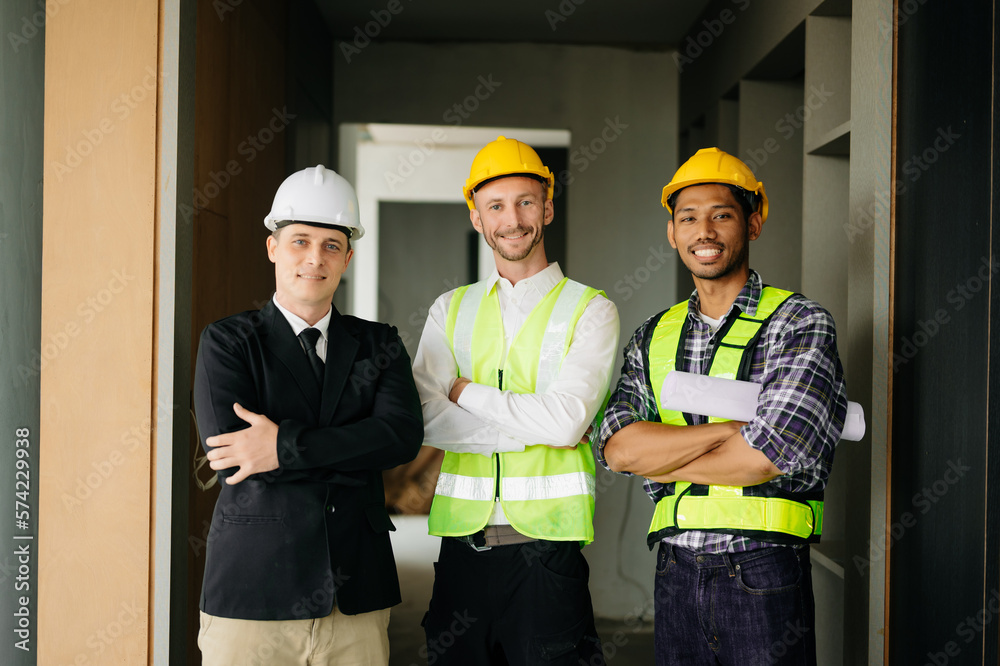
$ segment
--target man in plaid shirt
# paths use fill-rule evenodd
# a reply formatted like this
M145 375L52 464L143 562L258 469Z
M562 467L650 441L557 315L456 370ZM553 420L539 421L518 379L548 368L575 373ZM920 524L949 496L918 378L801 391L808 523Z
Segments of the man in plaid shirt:
M667 238L692 274L696 288L689 300L648 319L635 333L626 348L622 376L608 404L596 443L598 461L610 470L645 477L645 489L657 506L648 541L659 546L655 587L655 647L657 664L815 664L814 608L808 543L818 541L822 528L822 497L846 414L846 393L833 319L820 305L800 295L765 286L759 274L749 268L749 242L759 237L768 212L765 190L742 161L715 148L703 149L682 166L664 189L663 204L672 212ZM753 381L762 385L755 416L748 424L668 411L658 400L663 380L671 369Z

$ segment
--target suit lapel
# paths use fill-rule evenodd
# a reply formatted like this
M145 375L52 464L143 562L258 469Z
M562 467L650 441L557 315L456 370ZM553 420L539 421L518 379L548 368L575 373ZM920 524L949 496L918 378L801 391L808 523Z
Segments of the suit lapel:
M288 371L300 391L307 399L306 401L313 413L314 418L320 415L320 388L307 358L290 325L278 309L274 305L270 300L261 310L266 336L265 347L278 358Z
M320 423L325 425L331 422L345 385L352 369L359 346L353 327L346 322L334 306L327 337L327 349L325 367L325 381L322 396L321 416Z

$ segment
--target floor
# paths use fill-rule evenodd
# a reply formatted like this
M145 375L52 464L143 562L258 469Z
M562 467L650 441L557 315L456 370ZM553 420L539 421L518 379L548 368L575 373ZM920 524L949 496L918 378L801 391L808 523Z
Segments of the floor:
M397 529L392 534L393 547L402 588L403 603L392 609L389 631L391 649L390 666L425 666L424 636L420 622L427 608L433 586L433 565L439 550L440 538L427 535L427 516L397 516L392 517ZM600 617L600 609L596 609L598 632L603 641L605 656L609 666L635 666L651 664L653 638L650 627L638 628L624 626L620 619L604 619Z

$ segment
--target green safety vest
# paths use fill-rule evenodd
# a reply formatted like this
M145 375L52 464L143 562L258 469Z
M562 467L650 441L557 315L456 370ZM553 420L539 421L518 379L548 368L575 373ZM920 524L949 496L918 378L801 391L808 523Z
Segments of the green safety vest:
M793 493L781 490L768 483L745 487L695 484L675 481L672 491L657 501L647 540L650 549L664 537L676 535L689 530L702 530L748 537L761 541L785 544L818 542L822 531L823 515L823 491ZM722 378L748 380L753 349L775 311L791 296L791 292L764 286L754 317L735 309L727 320L709 363L708 375ZM661 391L665 377L682 361L687 328L688 300L668 309L660 318L649 341L646 361L661 421L673 425L691 425L682 413L665 409L661 403ZM712 417L711 423L726 420Z
M465 536L484 529L498 498L511 525L521 534L538 539L592 542L596 464L589 446L558 450L545 445L530 445L522 452L495 453L491 456L472 453L445 452L429 517L429 533L440 536ZM455 356L458 375L478 383L517 393L543 393L554 379L569 348L578 321L589 301L601 292L565 278L550 291L531 312L511 343L505 362L500 366L505 340L497 287L487 292L485 281L457 289L450 303L446 332Z

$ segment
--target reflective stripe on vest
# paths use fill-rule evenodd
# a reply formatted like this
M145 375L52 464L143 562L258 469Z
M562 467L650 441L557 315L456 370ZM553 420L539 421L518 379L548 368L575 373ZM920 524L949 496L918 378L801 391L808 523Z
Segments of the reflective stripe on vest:
M594 477L584 472L577 472L549 476L505 477L501 479L501 493L507 501L522 501L568 497L594 493ZM495 489L495 479L487 477L469 477L456 474L440 473L436 491L441 494L460 499L493 502Z
M593 456L588 446L562 450L536 444L520 452L485 455L445 452L429 519L429 533L441 536L463 536L483 529L492 513L497 494L508 520L520 533L539 539L593 541L593 523L595 472ZM542 393L558 375L578 321L589 301L601 292L564 278L535 307L514 337L501 368L504 345L504 334L497 287L486 293L484 281L458 289L452 297L445 331L451 342L459 375L475 382L519 393Z
M647 540L650 548L665 536L675 535L687 530L702 530L750 537L758 540L779 543L818 542L822 531L823 511L822 492L794 493L782 491L769 484L745 487L706 485L676 482L672 493L657 501ZM748 379L753 348L774 313L793 293L764 286L754 317L735 310L729 317L710 361L708 375L733 379ZM660 401L663 382L682 357L688 304L685 300L664 313L651 335L647 357L651 386L654 390L661 422L674 425L689 425L683 414L663 407Z

